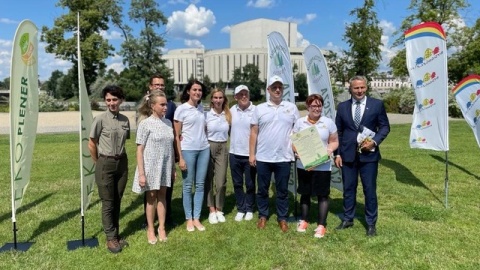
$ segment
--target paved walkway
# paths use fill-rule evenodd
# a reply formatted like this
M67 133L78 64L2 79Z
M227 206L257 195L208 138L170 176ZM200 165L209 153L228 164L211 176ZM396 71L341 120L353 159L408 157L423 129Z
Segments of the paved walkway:
M79 128L80 117L79 112L71 111L66 111L64 112L43 112L39 113L37 133L52 133L73 132L77 132ZM412 115L398 114L388 114L389 119L391 124L403 124L412 122ZM9 125L10 127L9 113L0 113L0 134L9 134ZM136 130L135 115L135 111L122 111L130 120L132 130ZM93 117L103 112L101 111L93 111ZM304 116L306 112L302 110L301 114Z

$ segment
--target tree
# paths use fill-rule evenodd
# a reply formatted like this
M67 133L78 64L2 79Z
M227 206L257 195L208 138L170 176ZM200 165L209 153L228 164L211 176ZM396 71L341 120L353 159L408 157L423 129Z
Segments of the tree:
M119 75L119 79L117 82L118 85L121 86L124 91L125 97L126 100L137 101L141 99L145 94L148 88L148 81L149 77L146 77L141 74L137 72L132 68L126 68L121 71Z
M55 20L53 28L49 29L46 25L42 27L42 33L40 40L47 43L46 52L53 53L59 58L72 62L74 71L78 71L77 62L77 36L75 33L77 30L77 12L80 12L80 45L82 53L82 61L84 65L84 74L88 92L89 87L96 79L98 72L105 69L106 65L104 61L107 57L111 56L114 49L100 34L101 32L109 29L108 25L112 17L116 17L116 20L120 20L121 8L118 0L59 0L56 5L63 8L68 9L68 13L60 16Z
M68 99L69 99L73 97L78 93L78 74L76 70L72 67L73 68L69 69L68 73L60 78L57 82L55 92L58 96L59 98Z
M6 89L10 89L10 77L6 77L5 79L4 77L3 84L5 88Z
M349 45L350 49L347 53L347 56L351 58L351 70L357 75L363 75L367 76L377 69L378 66L381 59L381 52L380 47L382 44L381 38L382 34L382 29L377 25L379 24L376 13L373 9L374 5L374 0L365 0L363 7L353 9L350 13L351 16L357 16L357 21L346 26L346 31L344 35L344 39Z
M256 65L252 64L248 64L241 68L235 68L233 72L233 76L231 84L234 86L237 86L241 84L245 85L249 88L250 96L251 101L259 101L262 97L261 93L261 89L265 89L265 83L259 79L260 71Z
M294 76L294 80L295 92L299 93L298 94L297 101L305 101L308 96L308 90L307 77L305 73L298 73Z
M225 89L226 87L226 83L224 82L220 79L215 85L216 85L216 88Z
M478 19L473 27L465 29L462 31L467 39L464 46L462 46L460 50L454 53L449 59L448 66L449 73L449 78L452 82L456 83L465 77L470 74L480 74L480 60L478 56L480 53L480 19Z
M394 34L401 34L392 45L392 47L397 47L404 43L404 32L414 26L422 22L435 22L440 23L446 32L451 33L451 38L448 39L447 46L458 45L465 40L463 38L464 34L463 31L459 31L458 20L460 18L459 11L467 8L470 5L464 0L411 0L408 10L410 10L414 13L405 18L402 22L400 29ZM389 64L395 76L404 76L408 75L408 72L405 60L406 53L404 48L398 52L396 56L392 58Z
M351 77L349 73L349 68L350 66L348 57L344 51L342 56L330 50L325 56L327 64L331 77L332 83L341 82L343 86L349 79Z
M147 87L149 78L153 74L158 73L163 75L166 79L166 92L167 96L174 96L173 83L169 85L170 72L165 65L165 60L162 59L162 48L166 45L159 28L167 23L167 19L164 15L158 8L158 4L152 0L132 0L128 14L131 21L142 26L138 37L134 37L131 28L120 21L114 21L115 25L120 28L125 39L121 46L120 56L123 56L123 63L128 69L128 73L129 77L122 80L122 85L126 91L133 91L137 93L128 94L131 96L143 95Z
M214 87L214 85L211 81L210 77L207 75L205 75L203 79L203 83L207 89L207 90L209 94ZM222 90L225 90L223 87Z
M65 76L62 71L56 70L54 71L53 71L48 81L46 82L48 94L53 97L58 99L60 97L59 94L58 92L57 94L57 86L62 78Z

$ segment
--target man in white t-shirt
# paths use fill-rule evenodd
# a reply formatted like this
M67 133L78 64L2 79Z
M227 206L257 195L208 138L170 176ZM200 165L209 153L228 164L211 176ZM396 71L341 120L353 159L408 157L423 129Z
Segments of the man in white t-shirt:
M269 199L268 194L272 173L274 174L276 191L276 197L277 219L279 226L284 233L288 230L287 220L288 216L288 181L290 176L291 162L295 160L292 148L292 143L290 137L294 124L299 117L299 112L295 104L287 101L282 101L283 93L283 81L281 77L277 76L272 76L269 81L267 90L270 96L268 101L257 106L253 114L251 122L251 129L249 145L249 164L257 168L257 204L259 215L259 219L257 225L258 229L263 229L266 225L269 213Z

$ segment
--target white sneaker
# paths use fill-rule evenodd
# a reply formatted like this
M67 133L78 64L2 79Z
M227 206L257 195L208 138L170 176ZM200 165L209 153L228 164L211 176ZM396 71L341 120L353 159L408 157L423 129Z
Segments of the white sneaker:
M251 220L253 219L253 213L251 212L247 212L245 216L245 220L248 220L246 221Z
M217 216L215 212L211 212L209 215L209 216L208 220L210 224L217 224L218 222Z
M239 222L243 220L245 214L240 212L238 212L235 217L235 221Z
M220 222L222 223L226 221L225 216L224 218L224 213L220 211L217 211L216 213L216 217L219 223Z

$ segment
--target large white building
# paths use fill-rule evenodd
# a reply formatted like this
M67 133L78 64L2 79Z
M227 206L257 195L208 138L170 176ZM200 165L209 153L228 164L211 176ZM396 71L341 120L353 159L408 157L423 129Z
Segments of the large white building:
M231 27L230 34L230 48L213 50L193 48L178 49L170 51L162 57L166 60L166 65L172 72L175 86L187 84L189 78L193 76L201 81L207 74L212 82L219 82L220 80L227 83L231 81L233 76L233 71L237 68L242 68L247 64L253 64L258 66L260 72L259 79L266 80L267 73L268 53L267 37L269 33L276 31L282 34L289 46L292 66L297 65L299 73L306 73L306 69L304 63L302 53L304 48L299 48L296 43L297 37L297 24L295 23L271 20L267 19L257 19L240 23Z
M306 73L306 68L304 64L302 52L304 48L297 47L297 24L295 23L265 19L257 19L237 24L231 27L230 34L230 48L212 50L196 48L188 48L171 50L163 57L166 61L166 65L172 72L175 86L180 86L188 83L189 78L193 77L202 81L204 76L208 75L211 81L215 83L221 81L227 83L231 81L233 76L233 71L237 68L242 68L247 64L253 64L257 66L260 72L259 79L266 81L268 57L268 48L267 37L269 33L276 31L282 34L289 47L292 67L296 64L298 68L297 72L302 73ZM384 76L375 76L370 83L370 87L381 94L387 93L390 89L399 88L403 86L412 87L408 78L398 78L394 77L390 74L384 74Z
M390 73L386 73L382 75L384 76L375 76L371 78L371 80L370 84L371 90L373 90L377 92L381 95L388 93L391 89L395 89L403 87L408 87L408 88L412 87L412 84L409 78L410 77L395 77L391 74Z

